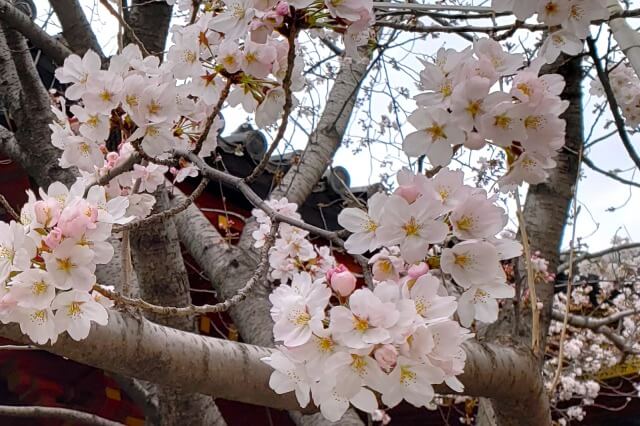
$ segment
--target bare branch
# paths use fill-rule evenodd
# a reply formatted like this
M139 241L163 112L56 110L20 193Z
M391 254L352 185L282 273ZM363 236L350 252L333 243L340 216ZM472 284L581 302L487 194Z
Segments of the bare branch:
M245 285L241 288L231 297L222 302L212 305L202 305L198 306L192 305L185 307L171 307L155 305L147 302L139 298L130 298L111 291L98 285L94 286L95 291L112 300L119 304L137 308L157 315L176 316L190 316L200 314L214 313L227 311L231 307L236 305L248 297L251 290L258 281L265 280L269 267L268 256L269 250L273 245L277 228L277 222L274 222L262 248L260 258L260 262L255 272Z
M82 424L98 426L123 426L123 424L100 417L96 415L66 408L38 406L18 406L0 405L0 416L23 418L37 418L50 420L52 419L61 420L65 422L76 422Z
M636 187L640 187L640 183L625 179L621 177L617 174L613 172L604 170L599 167L595 165L596 164L587 157L583 157L583 163L593 170L610 178L624 184L629 185Z
M282 114L282 120L277 133L271 145L256 168L245 179L246 183L250 183L262 173L268 164L273 154L284 136L293 105L292 98L291 87L293 71L295 59L295 42L298 30L295 24L295 18L293 18L289 27L287 63L287 69L282 84L283 89L285 93L285 101Z
M16 8L8 0L0 0L0 20L9 27L18 31L31 41L34 45L40 49L57 64L62 64L65 58L73 53L70 49L47 33L37 25L25 14Z
M315 407L300 408L293 393L278 395L268 385L272 369L261 361L262 357L270 356L272 349L193 334L153 323L147 320L111 310L107 326L93 326L89 336L84 341L75 341L65 335L60 336L56 344L41 347L46 350L88 365L168 386L178 387L186 392L196 392L227 399L276 408L315 412ZM537 361L528 350L493 344L485 344L469 341L462 344L467 357L464 373L458 377L465 386L465 394L472 396L485 396L499 401L498 407L520 419L523 426L550 424L548 402L539 372ZM0 325L0 335L20 343L29 339L21 333L17 324ZM441 385L435 387L438 393L455 393L445 386ZM528 415L522 418L523 409Z
M139 46L144 56L148 56L152 53L149 52L144 44L138 37L132 28L125 20L123 16L110 4L108 0L100 0L100 2L109 12L113 16L117 19L119 23L122 27L127 35Z
M583 261L598 258L609 254L632 249L640 248L640 243L629 243L611 247L597 252L585 254L576 258L573 264L577 264ZM569 268L569 262L566 262L559 265L557 269L558 272L563 272Z
M0 195L0 204L11 217L17 221L21 220L20 219L20 216L13 208L6 198L1 194Z
M209 181L207 178L203 178L191 195L181 204L166 210L153 214L145 218L126 224L114 226L114 232L120 232L120 231L137 229L144 226L161 221L165 219L170 218L183 211L191 205L202 193L206 188Z
M194 150L194 154L199 154L201 149L204 142L207 138L209 134L211 128L215 120L220 113L223 105L228 96L233 82L231 78L228 78L226 83L220 94L218 101L214 107L213 111L208 117L203 130L196 143Z

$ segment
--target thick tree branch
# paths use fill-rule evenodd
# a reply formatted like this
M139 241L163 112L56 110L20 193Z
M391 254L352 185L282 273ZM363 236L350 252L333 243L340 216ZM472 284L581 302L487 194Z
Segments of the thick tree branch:
M0 405L0 416L14 417L18 418L56 420L60 420L64 422L71 422L79 424L98 426L125 426L121 423L109 420L92 414L66 408L37 406L18 406Z
M109 323L105 326L94 326L87 339L77 342L63 334L54 346L42 346L45 350L94 367L189 391L212 395L222 398L281 409L300 410L293 393L278 395L270 389L268 383L272 369L260 360L271 353L271 349L198 335L163 326L116 311L110 311ZM492 344L480 344L469 340L463 345L467 358L465 372L459 377L465 386L465 394L493 398L524 425L540 426L550 423L547 400L535 358L527 350ZM0 336L19 342L28 343L28 338L21 333L17 325L0 325ZM446 386L436 386L439 393L452 393Z
M40 49L57 64L62 64L67 56L73 53L70 49L47 33L36 24L25 14L16 8L7 0L0 0L0 20L9 27L18 31L31 41L34 45Z
M105 58L104 54L95 34L78 0L49 0L50 3L61 25L63 37L74 53L83 56L87 50L93 50L103 59Z

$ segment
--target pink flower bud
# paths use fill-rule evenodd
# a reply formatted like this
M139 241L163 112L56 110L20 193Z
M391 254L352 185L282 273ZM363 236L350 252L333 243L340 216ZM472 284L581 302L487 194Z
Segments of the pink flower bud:
M418 187L415 185L401 185L395 192L395 194L399 195L405 199L409 203L413 203L418 197L420 193Z
M281 1L276 5L275 12L280 16L288 16L289 14L289 4L285 1Z
M329 270L326 275L332 289L341 296L345 297L351 294L355 290L357 278L343 265L341 264L336 267Z
M429 271L429 266L424 262L422 262L416 265L412 265L408 270L408 273L409 277L415 280L424 275Z
M59 245L62 240L63 234L61 229L57 227L52 230L51 230L47 236L43 238L43 240L48 247L52 249L54 249Z
M34 211L36 219L39 223L47 227L53 225L58 221L60 214L60 207L58 203L55 199L51 199L44 201L45 200L34 202Z
M396 365L398 356L398 351L394 346L389 344L385 344L375 349L374 353L374 357L378 364L381 369L388 372Z

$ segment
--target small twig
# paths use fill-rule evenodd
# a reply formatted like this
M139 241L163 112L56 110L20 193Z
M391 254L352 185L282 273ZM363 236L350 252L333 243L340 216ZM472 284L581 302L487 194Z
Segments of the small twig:
M118 232L128 230L132 230L154 223L159 222L167 218L172 217L188 208L203 192L205 190L209 180L208 178L203 178L191 194L186 198L184 202L177 206L171 208L151 215L145 218L136 221L121 225L114 226L114 232Z
M87 195L89 190L92 186L99 185L103 186L109 183L113 179L118 176L131 170L134 164L138 163L141 158L137 152L133 152L126 160L117 166L110 169L104 175L93 181L89 183L86 187L85 192L85 197Z
M194 154L199 154L202 147L209 134L211 128L217 116L219 115L223 105L229 94L231 87L232 83L232 79L228 78L225 85L220 94L220 96L212 112L208 117L204 128L196 143L194 150Z
M109 12L112 15L117 19L119 23L124 29L140 48L144 56L150 56L151 54L146 48L143 43L138 37L135 33L131 26L126 22L122 15L117 12L109 2L108 0L100 0L100 2Z
M112 421L96 415L80 411L64 408L56 407L34 406L18 406L0 405L0 416L23 418L39 418L49 420L61 420L65 422L76 423L99 426L125 426L121 423Z
M288 40L289 48L287 56L287 69L282 84L285 94L285 101L283 111L282 120L277 133L272 143L260 162L251 173L250 175L245 178L245 182L250 183L258 177L264 170L267 166L273 154L284 136L293 105L291 89L293 69L296 55L295 52L295 42L298 30L295 24L295 14L291 22Z
M207 304L198 306L192 305L184 307L170 307L155 305L147 302L139 298L130 298L107 289L101 286L97 285L92 288L97 292L119 304L136 308L159 315L174 316L186 316L213 313L223 312L245 300L252 289L259 280L264 280L269 269L268 254L275 241L275 237L278 227L278 222L273 222L270 232L266 238L260 254L260 262L251 278L234 295L222 302L212 305Z
M569 270L567 279L566 302L566 306L565 315L563 321L563 326L560 334L559 343L558 362L552 382L549 390L549 394L553 395L559 382L563 367L564 351L564 343L566 336L569 315L571 304L571 296L574 272L573 264L574 266L575 244L577 225L577 217L579 212L577 196L580 173L577 174L573 188L572 200L573 206L573 222L569 256ZM583 148L581 145L578 155L578 172L580 169L583 157Z
M619 182L623 184L630 185L636 187L640 187L640 183L635 182L624 178L610 171L607 171L595 165L591 160L584 156L583 160L584 164L593 170L601 174Z
M538 355L540 351L540 312L538 308L534 274L531 259L531 253L524 215L522 209L518 190L516 188L515 197L517 209L517 214L519 222L526 267L527 273L527 285L529 290L529 294L532 313L531 346L534 354Z
M20 220L20 216L13 208L8 201L4 196L0 194L0 204L12 218L19 222Z

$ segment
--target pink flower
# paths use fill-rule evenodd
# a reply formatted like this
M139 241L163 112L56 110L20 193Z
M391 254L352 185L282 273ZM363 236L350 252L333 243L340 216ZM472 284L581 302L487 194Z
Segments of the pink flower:
M63 238L62 231L60 228L57 227L52 230L51 230L47 236L43 238L43 240L48 247L52 249L55 249L59 245Z
M275 10L275 12L280 16L288 16L289 14L289 4L285 1L281 1L276 5Z
M410 278L415 279L417 279L422 276L426 274L429 270L429 266L424 262L420 262L420 263L416 265L412 265L408 270L408 274Z
M374 356L380 368L385 371L388 372L393 369L397 362L398 356L398 351L394 346L389 344L385 344L377 348L374 352Z
M46 227L49 227L55 225L59 219L61 211L60 210L60 203L54 198L52 197L45 200L34 202L34 211L37 222L41 224Z
M336 267L329 270L326 275L332 289L340 295L340 296L345 297L351 294L355 290L357 278L343 265L341 264Z

